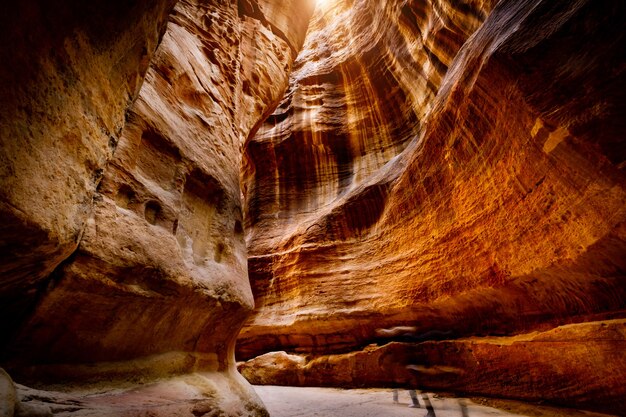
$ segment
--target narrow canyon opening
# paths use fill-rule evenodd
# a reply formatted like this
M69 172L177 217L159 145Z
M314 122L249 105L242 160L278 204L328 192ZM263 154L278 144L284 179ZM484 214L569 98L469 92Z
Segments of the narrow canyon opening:
M0 416L250 416L487 415L622 415L626 409L626 125L625 4L607 0L315 0L60 0L25 0L0 6Z

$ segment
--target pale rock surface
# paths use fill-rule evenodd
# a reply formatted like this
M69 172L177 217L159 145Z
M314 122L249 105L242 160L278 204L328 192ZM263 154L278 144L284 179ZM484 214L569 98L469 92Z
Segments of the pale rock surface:
M116 147L124 122L125 112L137 95L151 58L166 28L167 17L176 0L141 0L130 3L124 0L64 0L52 2L41 0L27 0L1 3L0 8L0 120L0 271L0 350L5 345L47 286L51 272L76 249L92 207L92 198L102 176L102 172Z
M13 417L17 400L17 396L15 387L11 378L4 369L0 368L0 417Z
M54 272L34 311L21 326L5 351L7 367L17 381L45 389L58 384L61 391L71 390L67 404L80 401L75 411L81 415L141 414L153 402L161 415L265 415L262 405L234 366L234 342L239 329L254 306L247 274L247 254L243 234L239 176L242 145L257 123L277 105L288 84L288 74L304 39L313 4L308 0L278 1L265 0L236 2L180 0L170 14L167 29L150 66L137 100L127 114L115 153L102 173L78 248ZM74 392L81 384L98 384L106 394L97 399ZM61 206L47 209L52 216L65 208ZM51 406L55 416L68 408ZM189 410L201 402L204 412ZM124 392L114 390L130 383Z
M17 390L20 402L17 416L26 417L63 416L90 417L138 417L148 415L152 417L210 417L251 416L268 417L269 415L251 386L234 370L234 369L228 372L211 373L207 372L198 372L150 382L139 386L128 383L115 386L107 385L88 385L64 386L62 391L47 390L43 391L18 385Z
M626 318L626 194L624 126L626 75L623 70L626 35L622 28L626 5L606 2L564 1L386 1L335 2L316 13L283 102L247 144L244 160L245 219L250 256L249 271L258 311L239 335L238 358L245 359L274 350L322 356L360 350L376 340L375 329L403 325L416 326L418 332L447 331L447 339L477 336L515 336L571 324ZM624 339L621 330L597 346L593 332L582 332L548 353L553 362L525 376L521 363L533 363L536 344L516 344L510 355L500 356L488 339L477 347L486 360L472 362L466 343L433 344L431 355L444 362L458 359L468 375L492 375L492 382L467 377L462 384L443 376L427 381L432 386L498 396L564 402L587 407L604 404L607 411L622 411ZM313 377L319 383L360 378L360 382L376 381L363 367L344 368ZM510 389L509 380L499 379L508 368L527 390ZM587 345L595 347L590 355L584 354Z

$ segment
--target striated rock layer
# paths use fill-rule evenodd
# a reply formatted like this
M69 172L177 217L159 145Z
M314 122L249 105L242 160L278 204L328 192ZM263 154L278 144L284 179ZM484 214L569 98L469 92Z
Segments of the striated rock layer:
M313 5L309 0L208 1L180 0L172 10L166 30L135 102L109 144L115 152L105 169L101 160L97 181L80 196L42 167L23 165L59 183L54 195L72 194L62 205L32 205L43 217L67 216L69 208L76 210L75 197L85 199L81 221L71 224L77 229L72 246L63 251L64 260L45 281L36 306L11 337L4 352L6 367L17 381L45 387L67 381L83 384L81 393L63 395L19 392L26 407L35 398L34 406L62 414L70 403L79 404L79 415L139 413L150 406L152 415L204 415L212 412L227 415L266 415L260 401L234 367L234 344L237 333L254 306L247 274L247 256L243 233L239 177L243 143L258 122L275 108L288 85L288 74L303 42ZM79 165L85 164L83 149L77 141L53 149L64 158L46 162L86 182L86 178L64 159L70 146ZM95 97L100 107L94 110L94 117L110 117L105 111L114 104L109 97ZM79 54L68 66L95 64ZM74 122L76 131L87 135L89 126ZM33 252L34 248L27 240L21 250ZM21 190L23 194L37 193L37 188ZM42 276L51 272L49 268L40 270ZM133 387L135 383L147 384L141 389Z
M318 355L356 350L375 340L375 328L402 325L416 326L418 332L445 331L448 338L480 335L512 335L569 324L624 317L626 309L626 179L624 172L625 35L620 23L626 15L626 8L613 2L563 1L385 1L338 2L316 13L283 102L246 145L243 175L250 274L258 311L242 331L237 350L242 360L274 349ZM624 395L616 378L594 379L595 372L567 374L568 367L611 370L613 358L623 356L624 335L620 330L597 351L579 355L593 335L591 331L563 344L559 355L553 354L555 372L537 368L527 385L536 387L524 396L503 380L488 387L469 377L460 386L443 377L433 377L428 386L492 395L559 401L596 385L608 404ZM471 372L516 370L525 375L517 364L536 355L535 345L520 344L507 356L497 356L492 348ZM594 405L591 395L573 395L572 404ZM440 359L452 354L439 343L432 348ZM626 374L623 363L613 371L622 379ZM458 364L469 372L469 361Z
M372 345L355 352L326 355L305 355L274 352L259 356L240 365L241 374L253 384L270 385L355 387L386 386L426 388L502 397L505 386L506 396L528 401L536 401L549 396L550 401L566 407L585 407L595 411L620 414L626 407L626 390L621 382L626 366L626 357L623 353L626 343L626 320L616 320L565 325L545 332L537 332L509 337L476 337L453 340L430 341L417 344L392 342L383 346ZM571 383L583 379L587 384Z

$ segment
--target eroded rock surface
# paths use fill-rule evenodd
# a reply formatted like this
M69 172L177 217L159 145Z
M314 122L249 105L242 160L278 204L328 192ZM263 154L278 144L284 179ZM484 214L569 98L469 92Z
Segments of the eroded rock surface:
M355 387L381 386L414 387L520 399L533 402L548 398L553 403L568 407L581 407L596 411L619 414L626 406L626 391L619 381L626 371L626 359L622 352L626 344L626 320L565 325L548 331L505 337L476 337L453 340L431 341L418 344L394 342L383 346L372 345L355 352L331 355L300 355L277 352L268 353L241 364L240 371L252 384L269 385Z
M624 63L625 37L620 21L626 16L625 6L593 1L552 1L448 2L356 0L338 3L316 14L283 102L247 145L244 164L250 276L259 311L243 330L237 347L241 359L272 351L324 354L355 351L376 340L375 328L414 325L419 333L447 330L450 339L466 336L514 335L569 324L624 317L626 304L626 179L624 175ZM582 371L573 376L564 370L581 366L608 372L624 348L622 332L589 356L578 354L588 342L582 334L554 356L556 371L540 370L528 377L541 391L533 391L536 399L563 401L562 392L569 392L581 405L593 406L593 395L576 395L601 382L604 400L614 405L623 392L614 379ZM523 371L517 361L532 360L535 345L517 345L511 356L498 356L495 348L470 370L467 362L459 365L471 375L489 371L490 360L499 361L493 368ZM504 382L487 387L470 378L462 384L463 390L529 399ZM457 357L456 343L435 345L433 355ZM436 377L429 386L460 389L452 380ZM616 372L622 378L626 371L621 365Z
M243 233L239 177L243 143L253 128L277 105L288 85L288 73L302 45L313 6L310 1L208 1L180 0L171 12L166 30L136 101L129 111L112 144L116 151L97 181L85 196L86 224L77 249L54 271L34 310L6 348L6 365L17 381L43 387L64 382L100 384L98 401L71 392L62 406L46 400L43 405L67 411L67 404L80 401L73 411L96 415L139 413L154 402L161 415L264 415L263 407L234 367L234 344L237 333L254 305L247 274L247 256ZM149 387L155 379L168 377L153 389L128 387L128 392L108 392L129 381ZM66 216L65 205L35 208L45 214ZM72 172L74 166L61 159L58 168ZM205 411L190 410L201 398ZM102 98L101 113L111 103ZM71 143L72 149L83 152L78 143ZM63 203L76 210L73 199ZM59 155L69 150L54 148ZM63 188L55 193L73 193ZM173 393L158 397L171 388ZM77 123L76 129L89 128Z
M124 121L125 112L137 95L150 60L166 27L167 17L176 0L140 1L135 2L103 0L90 1L66 0L52 3L38 0L4 2L0 7L0 58L3 63L0 73L0 254L0 347L5 344L45 288L50 273L76 249L90 212L93 196L105 166L117 144Z

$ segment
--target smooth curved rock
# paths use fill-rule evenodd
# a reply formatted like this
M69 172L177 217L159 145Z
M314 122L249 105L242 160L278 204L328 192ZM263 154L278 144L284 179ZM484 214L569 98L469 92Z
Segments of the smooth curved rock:
M228 372L211 373L201 372L152 381L141 385L96 386L82 385L78 388L66 386L64 391L42 391L18 385L18 393L21 399L17 416L26 417L69 416L84 417L90 416L109 417L119 416L138 417L148 415L156 417L189 416L216 417L221 416L249 416L268 417L269 415L251 386L234 369Z
M626 14L624 5L587 1L501 1L496 5L487 2L357 1L336 5L316 15L284 101L247 145L244 163L250 276L259 311L242 331L237 348L241 359L276 350L320 355L352 351L376 341L375 328L413 325L421 332L446 330L460 336L514 335L566 324L625 317L626 307L626 179L624 175L624 93L626 80L622 69L626 40L620 22ZM547 372L538 376L544 389L541 398L558 400L559 392L572 384L581 391L595 382L592 372L563 380ZM559 367L567 367L585 338L568 346ZM605 394L615 400L622 393L612 379L605 379ZM522 395L496 383L488 395ZM621 341L612 341L605 348L617 355L624 348ZM487 389L469 380L463 390ZM525 355L522 347L510 364Z
M184 413L201 399L206 409L193 414L264 415L263 406L244 380L237 376L234 364L234 344L237 333L254 306L247 274L247 256L243 233L239 177L242 144L252 129L276 106L288 85L288 74L304 39L312 7L308 0L235 2L180 0L170 14L166 32L152 61L137 100L128 112L115 153L103 171L93 198L93 206L76 251L54 271L32 314L21 325L5 352L7 367L20 382L44 388L51 383L96 383L109 387L145 384L164 377L164 384L182 385L162 405L161 415ZM110 397L110 402L122 402L130 409L145 410L154 400L154 392L139 389ZM92 408L92 400L82 399L85 410ZM104 415L115 412L105 407Z
M17 400L17 396L16 392L15 387L12 380L9 376L4 369L0 368L0 417L13 417Z
M53 3L37 0L27 0L0 4L0 98L0 293L0 348L6 344L12 333L29 312L47 285L50 273L76 249L92 207L92 198L107 163L116 147L124 121L125 112L137 95L149 63L165 29L167 17L176 0L147 1L99 0L93 1L65 0Z

